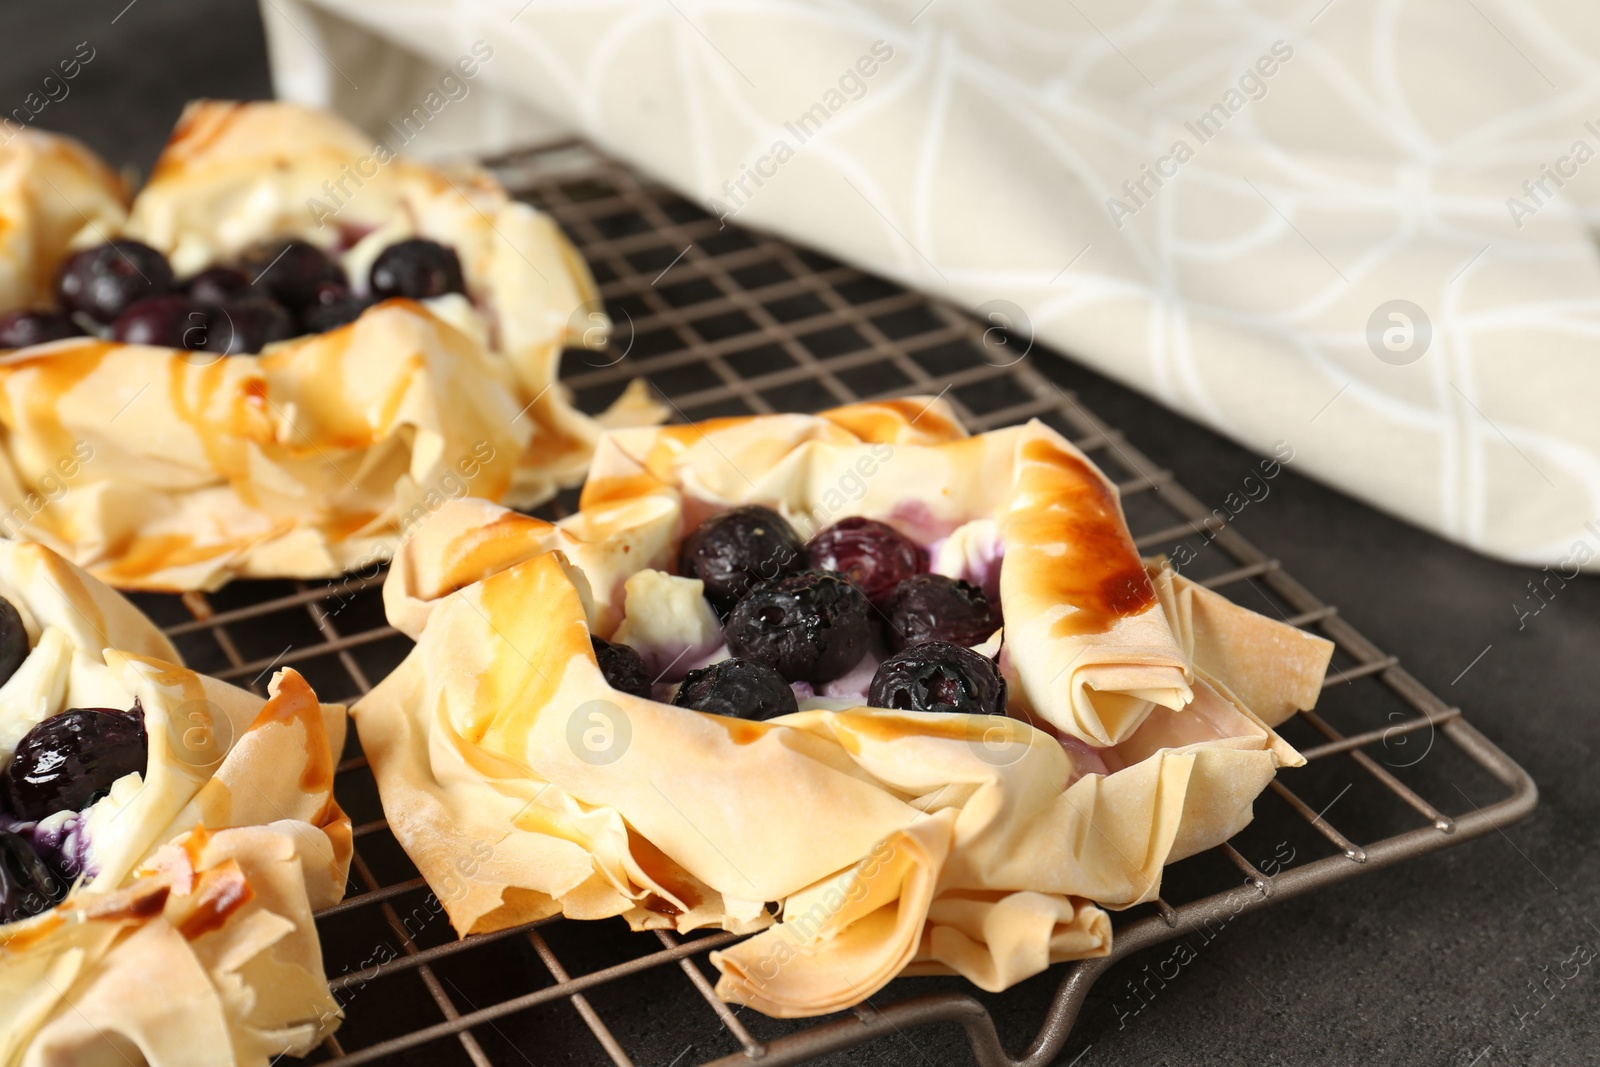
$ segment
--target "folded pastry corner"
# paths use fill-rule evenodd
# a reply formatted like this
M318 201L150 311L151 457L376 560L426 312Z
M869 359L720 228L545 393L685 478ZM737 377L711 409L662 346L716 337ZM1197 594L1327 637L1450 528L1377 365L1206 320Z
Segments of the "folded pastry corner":
M11 1063L122 1062L111 1057L136 1052L152 1067L211 1061L265 1067L283 1054L306 1055L337 1026L342 1011L327 986L303 871L321 860L305 854L298 824L230 828L211 834L198 829L155 852L151 868L139 871L122 889L75 893L49 912L0 928L0 988L6 993L0 1013L0 1053Z
M516 506L533 506L581 478L602 425L572 408L556 379L562 348L604 348L611 325L586 264L550 216L512 198L489 172L465 164L443 167L419 163L372 141L331 113L288 103L199 100L186 107L146 186L135 196L125 232L167 253L179 274L189 274L264 241L296 238L336 253L350 277L362 277L385 246L418 236L448 244L460 259L467 301L442 298L427 303L429 312L464 329L503 361L524 438L514 460L515 490L492 496ZM639 383L604 418L610 424L659 421L661 412Z
M1175 635L1198 673L1236 696L1239 702L1269 727L1276 727L1297 712L1315 707L1335 645L1329 640L1242 607L1202 585L1174 573L1164 559L1150 563L1150 572Z
M0 787L5 809L0 838L8 870L0 901L0 1061L24 1063L117 1062L136 1053L154 1067L206 1062L265 1065L284 1053L305 1054L337 1025L341 1013L327 986L312 912L342 899L352 851L350 822L332 796L334 762L345 735L344 708L322 704L297 672L282 669L271 681L267 700L188 670L166 638L125 600L93 577L39 545L0 541L0 660L10 672L0 685Z
M352 710L392 828L464 936L559 913L579 919L621 915L636 928L716 926L755 935L713 954L720 996L776 1016L817 1015L854 1005L900 974L958 973L998 991L1059 961L1109 953L1111 910L1154 899L1166 864L1226 840L1250 820L1253 801L1279 768L1303 761L1268 725L1313 702L1332 646L1235 606L1134 551L1113 487L1070 443L1039 422L969 437L941 402L911 398L808 415L778 415L606 433L576 514L551 524L470 499L441 506L398 551L383 592L390 621L417 641L406 661ZM1012 685L1008 716L864 706L876 651L822 694L789 676L799 710L728 716L664 701L688 669L730 655L703 581L678 570L680 542L706 519L754 504L807 538L846 519L888 524L938 573L996 593L1004 616L1000 632L973 645ZM614 686L598 655L620 641L638 652L643 678Z
M1181 711L1191 700L1190 667L1160 607L1153 584L1127 530L1115 486L1074 446L1036 420L1018 432L1010 474L1011 492L995 515L1005 554L1000 576L1000 600L1008 607L1007 644L1020 689L1033 710L1057 728L1090 744L1109 747L1131 735L1157 707Z
M120 230L126 219L129 196L123 181L84 145L72 138L28 128L4 120L0 122L0 268L0 311L39 304L48 301L57 269L68 251L83 239Z
M167 590L212 589L237 576L326 577L387 560L399 538L447 499L473 496L531 507L581 479L603 427L657 423L663 412L640 379L598 420L575 410L556 377L563 347L604 346L609 323L586 265L549 216L511 198L488 173L471 168L439 169L399 157L328 114L288 104L197 101L186 109L149 179L125 212L102 166L67 140L31 133L0 150L0 209L10 188L21 214L0 239L0 313L47 301L50 275L69 249L93 239L136 239L165 257L180 280L292 240L353 286L337 299L375 302L346 325L267 343L257 357L129 343L92 336L66 337L0 355L0 533L45 543L120 588ZM435 242L458 260L461 291L420 299L366 293L364 280L382 254L405 243ZM227 321L196 328L242 336L226 304Z

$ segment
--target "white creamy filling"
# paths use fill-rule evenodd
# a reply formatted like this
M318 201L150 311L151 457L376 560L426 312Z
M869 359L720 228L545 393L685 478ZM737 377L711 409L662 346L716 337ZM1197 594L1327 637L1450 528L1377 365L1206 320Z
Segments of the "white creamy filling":
M992 519L978 519L960 526L946 538L923 545L929 554L931 573L964 580L980 588L993 601L998 601L1000 567L1006 547L998 533L997 524Z
M717 660L708 658L720 649L723 654L715 659L727 658L720 622L704 596L702 581L671 575L659 570L644 569L631 576L624 584L624 620L611 639L638 651L650 676L658 681L678 682L689 670Z

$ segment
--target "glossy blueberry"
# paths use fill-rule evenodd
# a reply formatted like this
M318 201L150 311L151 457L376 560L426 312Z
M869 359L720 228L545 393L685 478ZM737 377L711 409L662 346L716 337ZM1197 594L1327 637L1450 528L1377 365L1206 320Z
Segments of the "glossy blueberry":
M166 294L146 298L135 303L118 316L112 326L112 338L120 342L201 351L206 349L212 328L210 309L187 296L180 294Z
M420 238L397 241L385 249L372 264L369 279L369 289L377 298L404 297L420 300L452 293L465 293L461 264L455 250L437 242Z
M873 629L869 604L860 590L840 574L817 571L806 571L764 583L739 602L729 616L725 629L726 642L735 656L755 660L774 668L788 681L826 682L842 676L857 665L870 647Z
M778 671L762 663L747 659L734 658L688 672L672 699L674 705L724 716L755 720L763 720L798 711L798 704L793 690Z
M62 263L56 278L55 293L60 305L68 312L82 312L98 322L110 324L136 301L170 291L173 286L173 274L164 256L149 246L133 240L117 240L76 253Z
M268 298L258 296L227 300L205 307L208 329L205 333L205 351L228 355L259 353L268 344L290 338L296 334L294 319L283 306Z
M884 604L886 642L895 651L930 641L945 641L968 647L985 642L1000 625L1000 617L981 589L965 581L938 575L926 574L912 577L901 583Z
M248 250L240 258L238 268L249 276L257 287L265 289L270 296L292 312L300 311L314 301L318 284L329 282L347 284L347 279L342 268L321 250L303 241L290 240L264 243Z
M266 296L265 290L254 287L250 276L237 269L224 266L214 266L199 272L184 283L184 289L190 297L201 303L216 304L232 300Z
M941 641L930 641L898 652L878 666L869 689L868 702L870 706L902 710L979 714L1004 714L1006 707L1006 683L993 661L963 646Z
M651 681L639 654L627 645L611 643L597 636L591 635L593 649L606 683L614 689L647 699L651 698Z
M0 317L0 349L16 349L82 335L83 331L65 313L43 310L17 310Z
M29 652L28 637L19 612L9 600L0 597L0 686L9 680L19 668Z
M323 333L355 321L371 303L368 299L356 295L346 285L325 281L317 286L313 299L300 313L300 321L304 333Z
M843 573L858 586L872 603L881 604L903 580L927 571L928 559L923 549L887 524L862 517L849 517L823 530L807 544L810 565L816 568Z
M759 583L803 571L807 565L806 548L788 521L770 508L751 504L714 515L689 534L680 546L680 574L703 581L704 595L721 616L726 616L738 601Z
M0 776L0 789L12 814L23 820L38 821L60 811L79 811L106 794L116 780L129 773L146 772L148 741L141 713L77 707L42 720L23 736L9 765Z
M0 831L0 922L8 923L34 915L46 910L66 894L66 884L52 872L25 837L8 831Z

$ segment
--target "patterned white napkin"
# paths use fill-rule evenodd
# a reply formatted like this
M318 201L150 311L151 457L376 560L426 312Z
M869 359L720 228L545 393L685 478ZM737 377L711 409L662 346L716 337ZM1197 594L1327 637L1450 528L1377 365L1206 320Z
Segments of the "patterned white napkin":
M1591 232L1600 200L1600 9L1590 0L1317 0L1304 3L920 0L891 4L813 0L476 0L262 0L279 95L342 110L397 148L436 153L498 151L570 129L744 224L770 229L969 307L1021 335L990 358L1012 360L1033 336L1221 431L1410 521L1486 552L1571 574L1600 564L1600 288L1600 264Z

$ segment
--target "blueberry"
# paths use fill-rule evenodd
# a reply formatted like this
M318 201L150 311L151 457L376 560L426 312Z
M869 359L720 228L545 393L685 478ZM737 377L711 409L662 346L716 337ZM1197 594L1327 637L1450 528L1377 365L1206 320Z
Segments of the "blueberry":
M223 266L214 266L199 272L184 283L184 288L190 297L201 303L216 304L231 300L265 296L265 290L254 287L250 276L237 269Z
M206 349L212 326L210 309L187 296L178 293L147 297L131 305L116 318L111 331L113 339L125 343L201 351Z
M9 600L0 597L0 686L9 680L21 666L29 651L28 637L19 612Z
M17 310L0 317L0 349L16 349L82 335L83 331L66 314L44 310Z
M901 583L883 607L887 618L885 636L890 648L896 651L930 641L944 641L967 647L985 642L1000 625L1000 618L981 589L965 581L939 575L928 574L915 576Z
M651 698L651 682L640 656L636 651L627 645L612 643L591 634L593 650L607 684L614 689L647 699Z
M9 765L0 776L0 789L12 814L25 821L39 821L59 811L80 811L108 792L114 782L129 773L144 773L147 762L148 741L141 712L76 707L45 719L24 734Z
M353 322L370 305L370 301L353 293L347 286L332 282L324 282L317 285L313 299L300 313L301 324L305 333L323 333Z
M798 711L798 704L793 690L778 671L762 663L751 660L734 658L688 672L672 699L674 705L724 716L755 720L764 720Z
M454 293L465 293L465 288L460 260L454 250L437 242L420 238L398 241L385 249L372 264L369 280L369 289L377 298L406 297L419 300Z
M25 837L8 831L0 831L0 922L12 922L43 912L64 896L67 887L61 878L56 877Z
M963 646L942 641L930 641L896 653L879 665L869 688L868 701L869 706L901 710L979 714L1004 714L1006 707L1006 683L993 661Z
M164 256L149 246L133 240L118 240L76 253L64 262L56 275L55 292L60 305L69 312L81 312L100 323L110 324L137 300L168 292L173 286L173 274Z
M873 628L865 595L839 573L806 571L764 583L739 602L728 618L724 633L730 650L739 657L755 660L774 668L788 681L826 682L842 676L858 664L870 646Z
M680 574L703 581L704 595L722 617L758 583L803 571L807 565L806 548L791 525L780 514L764 506L750 505L724 512L708 519L685 538L680 549Z
M807 544L807 552L811 566L844 574L858 586L872 603L881 604L903 580L927 571L928 559L923 549L885 523L862 517L849 517L823 530Z
M328 282L346 284L347 280L343 269L318 248L298 239L264 243L248 250L240 257L239 268L277 301L293 312L299 312L314 301L318 284Z
M268 298L258 296L223 301L205 308L208 328L205 337L205 350L227 355L259 353L266 345L293 337L296 332L294 320L283 306Z

